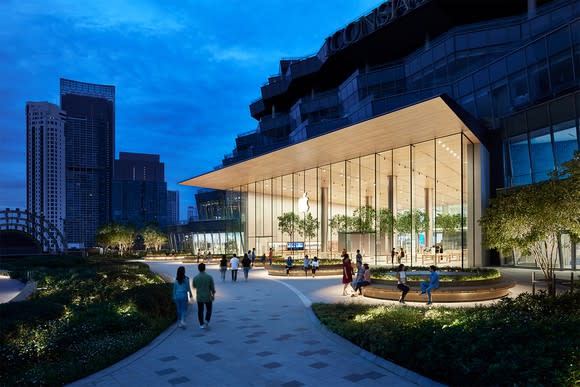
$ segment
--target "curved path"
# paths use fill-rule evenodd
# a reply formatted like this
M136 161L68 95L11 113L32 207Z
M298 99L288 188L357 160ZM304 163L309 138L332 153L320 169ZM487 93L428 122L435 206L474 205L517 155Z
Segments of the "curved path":
M216 280L217 293L212 320L208 330L200 330L196 321L196 307L191 305L185 330L177 328L176 323L146 347L115 365L74 383L69 386L271 386L375 386L379 385L400 386L432 386L439 385L429 379L372 355L329 331L319 323L310 308L311 302L334 302L352 300L341 296L342 288L339 277L323 278L269 278L263 269L252 269L248 283L244 282L241 269L236 283L232 283L229 278L222 284L216 266L208 266L207 272ZM147 262L154 271L174 277L179 262ZM197 273L196 264L185 264L187 275L191 278ZM357 297L351 299L357 302L388 303L389 301L369 300Z

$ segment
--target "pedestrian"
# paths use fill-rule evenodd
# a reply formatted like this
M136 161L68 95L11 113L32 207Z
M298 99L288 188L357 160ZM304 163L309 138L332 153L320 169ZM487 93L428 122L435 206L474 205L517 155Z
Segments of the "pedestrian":
M427 293L428 298L427 305L432 305L431 291L435 289L439 288L439 274L435 265L431 265L429 271L430 269L430 275L429 282L424 281L420 283L421 290L419 294L423 294Z
M342 281L343 285L343 296L347 296L348 295L347 291L347 287L352 283L353 277L353 270L351 262L348 253L344 252L342 265L343 271Z
M192 291L189 278L185 274L185 266L179 266L177 270L176 277L173 285L173 289L172 298L176 305L177 311L178 327L185 329L186 325L185 322L188 304L188 300L192 297Z
M308 276L308 272L310 268L310 261L308 255L305 255L304 259L303 268L306 277Z
M355 292L359 291L359 295L363 295L362 288L371 284L371 275L370 271L369 266L366 262L363 266L363 276L361 281L357 283L357 285L355 289Z
M409 291L411 289L410 288L407 284L406 273L406 269L403 263L398 266L396 277L397 279L397 288L402 291L399 299L399 303L404 304L405 304L405 297Z
M315 256L313 259L311 266L312 276L314 278L315 278L316 272L319 267L319 261L317 257Z
M238 259L236 254L233 254L232 258L230 260L231 277L233 282L237 282L237 274L239 266L239 259Z
M362 254L361 254L359 249L357 249L356 260L357 265L360 262L362 266L362 261L363 259Z
M251 261L251 265L253 268L256 257L255 248L252 248L251 253L250 251L250 255L249 257Z
M359 283L362 283L364 275L364 270L363 266L361 262L356 262L357 271L356 272L356 276L354 280L351 285L354 291L351 295L351 297L356 297L357 293L360 289L359 288Z
M201 329L204 329L208 327L211 319L213 302L216 292L213 277L205 273L206 264L200 263L198 266L199 273L193 278L193 286L196 290L196 298L198 309L198 319ZM204 307L205 309L205 320L204 317Z
M225 280L227 269L228 261L227 263L227 258L225 254L223 254L219 264L220 268L220 274L222 282L225 282Z
M273 248L270 248L269 251L268 257L269 261L269 265L271 266L273 261Z
M341 253L341 259L345 259L343 258L348 255L347 252L346 248L343 248L342 252Z
M405 258L405 252L402 246L400 249L400 251L398 257L398 262L400 265L401 261Z
M265 264L266 258L266 256L265 251L261 256L260 261L264 267Z
M288 277L290 271L293 267L293 260L292 256L288 256L287 260L286 261L286 273Z
M248 276L250 268L252 264L252 262L248 255L249 254L244 254L244 257L243 257L241 262L243 271L244 279L247 283L248 279Z
M391 263L393 267L394 265L394 260L397 255L396 249L393 247L391 251Z

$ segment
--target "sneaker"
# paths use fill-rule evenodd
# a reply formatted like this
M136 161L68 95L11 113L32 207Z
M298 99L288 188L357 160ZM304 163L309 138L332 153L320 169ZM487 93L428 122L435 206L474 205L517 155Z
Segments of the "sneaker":
M204 329L207 327L205 325L201 325L200 328L200 329Z
M432 302L427 302L426 305L432 305Z
M405 304L405 301L403 300L399 300L400 305L401 304Z
M209 328L210 322L206 320L204 326L207 328Z
M179 320L178 327L181 328L183 327L183 323L180 321Z
M351 297L357 297L357 295L358 294L355 293L351 294Z

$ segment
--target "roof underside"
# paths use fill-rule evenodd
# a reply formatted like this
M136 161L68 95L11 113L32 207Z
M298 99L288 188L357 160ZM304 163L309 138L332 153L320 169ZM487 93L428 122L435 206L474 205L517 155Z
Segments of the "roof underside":
M183 185L227 190L257 181L285 175L354 158L431 140L463 132L474 143L481 143L475 134L442 97L436 97L420 103L317 137L283 148L261 156L251 159L180 182Z

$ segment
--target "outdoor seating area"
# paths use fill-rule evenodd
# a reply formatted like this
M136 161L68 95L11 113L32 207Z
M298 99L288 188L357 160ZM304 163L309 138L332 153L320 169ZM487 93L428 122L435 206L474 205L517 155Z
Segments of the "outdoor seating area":
M500 298L508 295L510 290L515 284L502 278L493 279L474 281L441 281L438 289L432 291L432 302L470 302L491 300ZM371 298L391 300L398 300L402 292L396 287L397 281L379 280L373 280L372 284L365 288L364 296ZM411 302L422 302L426 300L426 296L416 293L420 290L419 281L408 281L411 288L405 299Z
M284 276L301 277L305 277L305 273L302 265L296 265L286 274L286 265L277 265L275 264L270 266L266 264L264 267L268 274L272 276ZM342 264L337 264L335 265L322 265L318 268L316 272L316 276L325 276L342 275ZM309 268L308 272L308 276L312 276L311 270Z

